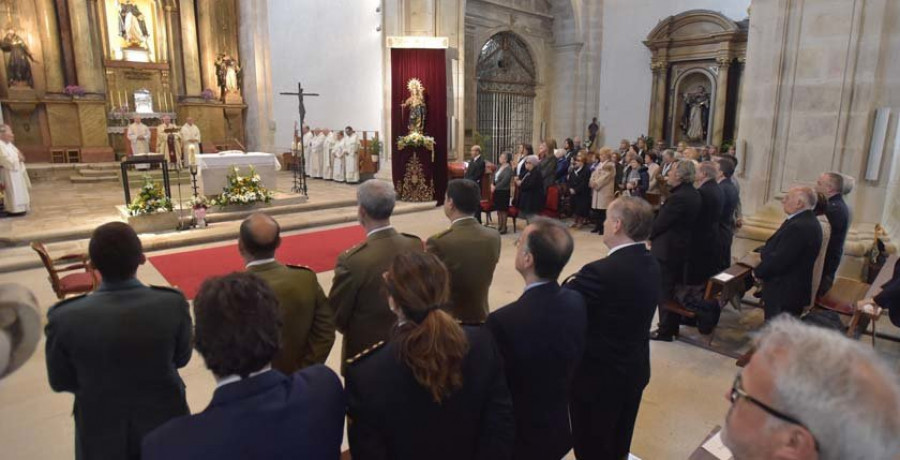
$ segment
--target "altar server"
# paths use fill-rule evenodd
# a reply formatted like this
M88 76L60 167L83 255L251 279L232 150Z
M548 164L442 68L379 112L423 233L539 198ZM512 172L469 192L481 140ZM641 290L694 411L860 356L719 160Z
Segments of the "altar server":
M336 131L334 142L330 154L332 158L333 171L332 172L332 180L339 182L346 182L345 173L345 155L344 150L345 140L343 131Z
M334 132L329 129L325 129L325 138L323 152L323 163L322 167L323 171L322 177L326 180L332 180L333 172L333 159L331 152L333 148L335 136L334 137Z
M344 142L346 177L346 183L358 183L360 179L359 174L359 156L360 142L358 136L351 126L347 126L345 131L346 135Z
M324 160L324 150L325 136L322 129L315 129L314 131L315 135L312 141L309 158L310 168L310 175L315 178L322 178L322 172Z
M315 137L308 125L304 125L302 128L302 142L304 154L305 155L304 162L304 168L306 176L310 176L311 171L309 158L312 144L312 139Z
M191 117L187 117L185 122L180 131L184 166L196 164L196 155L201 153L201 149L200 145L201 141L201 134L198 126L194 124L194 119Z
M181 165L182 155L180 137L180 132L169 116L163 116L160 124L157 128L157 146L156 151L164 156L170 164Z
M151 133L149 128L142 121L140 116L133 117L133 123L129 125L126 131L126 135L131 145L132 151L132 155L145 155L149 153ZM148 164L136 165L135 169L141 170L150 169Z
M29 190L31 185L25 165L25 159L21 152L13 145L15 138L11 128L4 124L0 126L0 180L5 186L4 208L8 214L25 214L30 208L30 197Z

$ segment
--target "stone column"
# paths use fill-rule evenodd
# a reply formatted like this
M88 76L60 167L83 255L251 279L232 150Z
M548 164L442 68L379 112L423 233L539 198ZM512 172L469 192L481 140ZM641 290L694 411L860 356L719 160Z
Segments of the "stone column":
M195 0L182 0L180 9L181 29L181 49L183 54L185 91L185 95L199 95L203 89L201 83L200 58L198 43L198 24L195 12Z
M103 93L105 89L102 56L97 54L93 41L94 34L90 20L91 14L87 0L68 0L69 9L77 79L78 84L83 87L89 92L96 93Z
M213 9L214 0L197 0L197 17L196 23L198 28L199 46L199 53L200 81L203 89L210 88L218 95L219 93L216 79L215 66L216 56L218 49L214 32L214 27L215 19ZM252 36L242 36L241 42L248 40L252 43L256 38ZM254 0L249 3L255 3Z
M718 66L716 92L713 124L712 133L712 144L719 146L723 143L724 125L726 113L726 105L727 101L730 66L732 58L727 56L721 56L716 59Z
M243 96L247 105L245 129L247 137L246 144L247 149L274 153L274 141L275 127L273 119L273 97L270 62L267 0L241 0L238 7L239 28L238 30L240 58L243 71Z
M667 75L668 63L662 59L651 63L651 70L653 74L653 81L651 91L651 105L648 135L657 140L665 139L664 127L665 113L666 93Z
M62 74L59 29L56 13L53 4L53 0L39 0L35 2L35 10L38 20L38 24L42 46L42 53L44 70L46 78L46 90L49 92L61 92L64 87L64 79Z
M173 2L166 2L164 9L166 29L168 32L166 36L168 51L166 58L170 64L169 84L168 88L174 99L183 88L182 80L183 70L180 48L180 41L177 35L177 22L176 18L178 14L177 8ZM172 107L173 112L176 107Z

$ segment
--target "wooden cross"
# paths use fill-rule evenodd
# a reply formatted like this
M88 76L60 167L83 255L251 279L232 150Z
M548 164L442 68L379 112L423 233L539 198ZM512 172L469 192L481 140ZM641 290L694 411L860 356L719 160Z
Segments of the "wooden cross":
M305 118L306 112L304 104L304 96L310 96L315 97L320 95L317 93L304 93L301 82L298 82L298 90L296 93L290 92L281 92L280 95L290 95L297 96L299 104L298 108L301 127L305 126Z

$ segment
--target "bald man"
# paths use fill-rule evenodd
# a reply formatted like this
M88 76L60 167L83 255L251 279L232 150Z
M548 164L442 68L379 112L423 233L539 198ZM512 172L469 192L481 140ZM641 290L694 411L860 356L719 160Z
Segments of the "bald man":
M324 363L333 345L335 338L335 321L326 297L314 271L307 267L281 264L275 258L275 253L281 242L279 224L271 217L262 213L255 213L243 221L240 228L239 250L246 264L246 270L262 278L273 290L278 298L282 316L281 348L272 361L272 367L287 375L310 365Z
M765 305L765 317L767 321L784 312L798 317L809 303L811 298L813 267L821 247L823 235L821 226L813 212L817 199L815 191L809 187L793 187L783 199L783 210L788 216L782 225L767 241L761 251L761 262L754 270L754 276L763 282L762 299Z

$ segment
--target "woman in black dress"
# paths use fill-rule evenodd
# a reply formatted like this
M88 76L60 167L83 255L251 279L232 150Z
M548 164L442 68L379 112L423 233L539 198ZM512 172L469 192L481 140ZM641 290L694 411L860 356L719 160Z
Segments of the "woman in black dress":
M512 168L509 163L510 153L504 152L499 155L499 161L500 165L494 175L492 188L493 192L493 206L498 215L498 231L502 234L507 234L507 222L508 208L510 201L510 196L511 184L513 173Z
M525 166L526 174L520 179L516 178L516 183L519 191L518 202L518 207L520 211L525 217L527 222L531 221L535 215L539 214L544 207L545 202L544 185L543 177L539 167L540 161L537 156L530 156L526 158Z
M573 211L575 218L572 228L579 229L584 225L588 217L590 210L592 195L589 184L591 175L590 168L585 165L586 158L584 153L580 153L575 156L573 168L569 174L567 180L567 186L571 196Z

